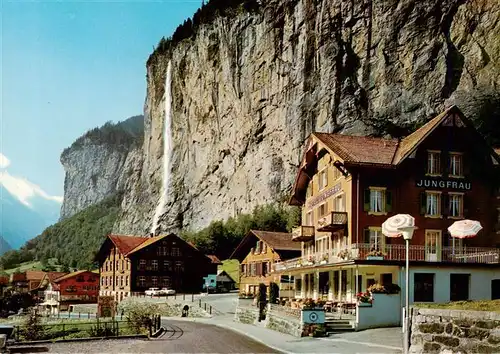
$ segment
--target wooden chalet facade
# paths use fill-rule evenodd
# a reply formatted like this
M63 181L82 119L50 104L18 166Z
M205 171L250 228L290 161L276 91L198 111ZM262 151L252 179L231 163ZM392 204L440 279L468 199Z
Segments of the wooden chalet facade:
M403 140L315 133L308 138L289 204L302 206L302 225L293 231L293 239L302 246L302 257L276 264L272 270L277 274L295 274L295 296L339 300L352 299L357 292L366 290L373 283L400 282L401 265L405 258L404 240L397 238L386 238L381 231L381 225L390 216L401 213L413 215L418 228L413 237L410 248L410 261L426 269L419 273L415 266L415 292L410 294L411 299L422 300L422 290L438 286L438 279L447 279L445 283L450 286L450 272L457 267L465 267L461 273L476 274L470 267L483 267L488 274L480 276L489 281L482 295L471 295L466 298L485 298L496 279L489 269L500 264L500 238L497 234L499 170L500 157L486 142L456 106L452 106ZM451 239L446 229L454 222L461 219L479 220L484 228L477 237L465 240ZM437 289L435 298L448 299L453 298L447 290ZM459 285L470 288L475 280L469 280L468 285L463 282ZM439 271L432 270L439 265Z
M101 286L100 287L100 295L107 296L113 296L119 301L133 293L141 293L152 287L173 289L179 292L191 293L201 291L203 283L203 276L217 271L217 264L213 264L211 259L206 256L193 246L174 234L170 234L150 238L133 236L109 235L101 247L96 257L99 264Z
M251 230L243 239L234 251L230 258L237 259L240 263L240 271L239 288L241 292L255 294L257 293L259 284L262 283L268 286L272 282L277 281L271 272L272 267L275 263L296 257L300 255L300 245L292 241L292 235L289 233L271 232L255 230Z

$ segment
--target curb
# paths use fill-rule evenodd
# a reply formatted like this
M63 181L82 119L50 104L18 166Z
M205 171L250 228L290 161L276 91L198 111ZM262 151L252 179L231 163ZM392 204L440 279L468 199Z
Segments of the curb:
M225 324L209 322L210 321L196 321L204 318L186 318L166 317L162 317L162 320L168 320L190 322L196 322L200 323L214 326L230 330L237 333L249 338L274 350L284 354L296 354L293 352L291 352L267 343L262 340L261 339L246 332L235 328Z
M147 339L149 335L142 334L144 335L127 335L111 337L97 337L75 338L70 339L52 340L46 340L30 341L18 342L8 343L7 347L25 346L30 345L45 344L62 343L75 342L98 341L104 340L127 339L138 339L140 338Z

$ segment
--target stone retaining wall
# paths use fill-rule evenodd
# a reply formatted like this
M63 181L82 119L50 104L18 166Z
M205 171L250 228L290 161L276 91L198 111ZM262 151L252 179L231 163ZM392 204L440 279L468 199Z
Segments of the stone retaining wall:
M410 353L445 353L449 354L461 352L464 353L500 353L500 313L491 312L431 309L426 309L412 308L411 328Z
M261 325L273 330L299 337L303 336L304 327L300 320L296 318L284 315L271 310L267 310L266 317L261 323ZM247 324L257 324L258 320L259 312L257 307L245 306L237 306L235 313L235 321Z

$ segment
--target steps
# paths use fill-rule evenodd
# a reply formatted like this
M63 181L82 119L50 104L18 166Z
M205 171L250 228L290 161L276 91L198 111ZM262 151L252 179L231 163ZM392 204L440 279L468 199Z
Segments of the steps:
M355 327L354 322L353 320L345 319L346 320L338 319L327 319L325 322L326 332L329 334L333 333L351 331L355 331Z

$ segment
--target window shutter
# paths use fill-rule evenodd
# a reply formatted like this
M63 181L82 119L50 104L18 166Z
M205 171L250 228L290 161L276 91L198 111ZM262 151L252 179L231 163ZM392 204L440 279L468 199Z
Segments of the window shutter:
M428 152L424 155L425 157L424 156L423 171L423 175L424 175L428 173L428 164L429 158L429 154Z
M441 196L441 213L443 217L447 217L451 214L449 200L449 196L447 193L443 193Z
M471 207L470 198L468 194L464 194L463 199L463 217L467 219L472 217L472 211L473 211Z
M364 211L367 212L370 210L370 189L365 189L364 194Z
M392 212L392 203L393 205L392 196L392 192L387 190L385 193L386 193L386 197L385 195L386 201L386 212Z
M425 192L421 192L420 195L420 213L421 215L425 215L426 214L427 202L427 197Z
M370 230L367 228L365 228L364 231L364 243L369 244L370 242Z
M461 160L462 165L462 169L464 177L469 178L470 178L471 172L469 161L468 156L469 158L469 155L464 153L462 156L462 162Z

